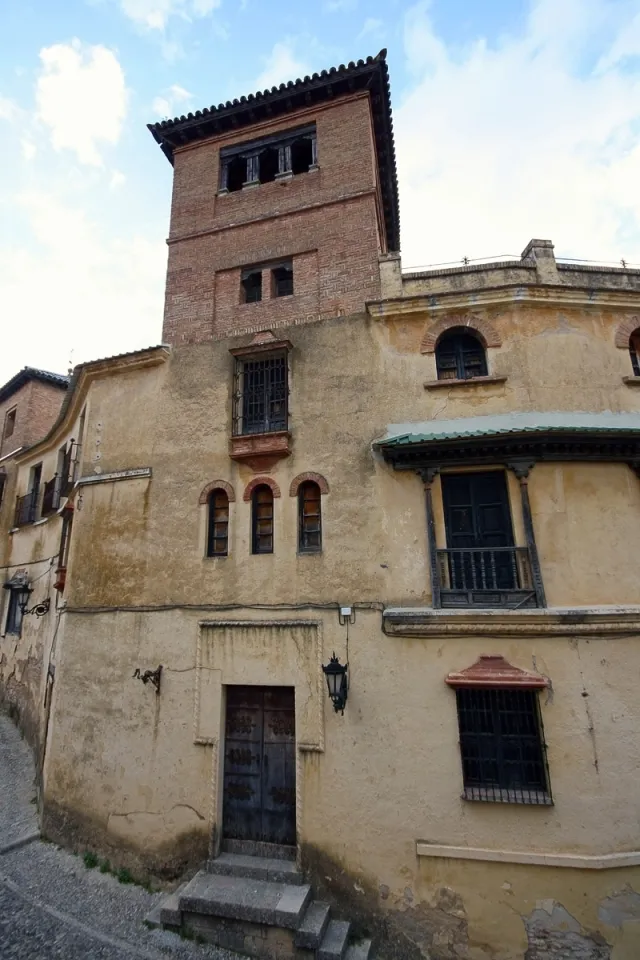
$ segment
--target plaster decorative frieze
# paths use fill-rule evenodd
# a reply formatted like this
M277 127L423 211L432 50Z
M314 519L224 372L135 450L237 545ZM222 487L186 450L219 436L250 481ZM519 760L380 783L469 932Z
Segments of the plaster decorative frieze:
M389 637L467 637L572 636L640 636L640 606L623 607L569 608L554 608L518 610L436 610L432 608L386 608L383 612L383 631Z
M594 855L570 853L546 853L530 851L515 851L436 844L423 841L416 841L416 853L418 857L424 857L469 860L518 864L598 870L640 866L640 851L636 850Z
M510 286L464 292L456 291L442 291L410 296L386 301L373 301L366 304L367 311L372 317L383 319L387 317L418 313L434 315L456 311L465 312L472 310L477 311L484 308L524 304L532 306L569 308L600 307L606 309L622 309L638 311L640 304L640 292L630 291L596 291L580 288L517 284Z
M93 475L89 475L79 478L76 482L79 486L100 483L113 482L132 479L151 478L152 474L152 467L143 467Z

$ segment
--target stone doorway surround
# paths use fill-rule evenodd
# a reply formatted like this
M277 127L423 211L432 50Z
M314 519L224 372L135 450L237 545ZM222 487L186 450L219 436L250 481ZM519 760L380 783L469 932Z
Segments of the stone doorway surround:
M287 686L295 688L296 766L296 831L298 860L303 830L304 781L301 753L324 751L324 709L322 663L323 649L321 620L303 619L272 620L202 620L198 626L194 704L194 743L211 746L210 817L210 857L216 857L220 851L222 836L222 788L224 753L225 687L229 685Z

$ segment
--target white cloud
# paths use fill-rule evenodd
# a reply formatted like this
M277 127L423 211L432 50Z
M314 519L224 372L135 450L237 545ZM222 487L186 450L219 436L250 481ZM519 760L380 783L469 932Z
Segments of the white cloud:
M140 26L150 30L158 30L163 31L171 17L176 16L189 20L206 17L221 5L222 0L119 0L121 8L124 14Z
M269 55L263 59L264 68L254 82L253 86L255 90L264 90L303 76L311 72L307 64L296 57L293 48L293 41L287 40L275 43Z
M166 250L162 241L153 242L129 226L118 234L111 232L97 219L93 219L79 206L54 191L30 191L14 197L11 213L19 233L31 238L21 244L7 242L0 250L0 287L7 316L15 319L17 330L30 329L28 344L21 335L6 340L0 359L0 383L26 363L60 371L66 370L70 349L74 349L74 363L142 347L159 342L160 336Z
M466 49L453 50L436 34L425 1L415 5L406 15L404 27L405 56L414 80L401 103L396 99L394 117L401 202L403 261L405 266L520 252L531 236L553 239L557 255L640 261L640 66L628 60L635 29L630 7L604 0L535 0L521 36L504 38L493 48L480 38Z
M18 117L19 109L16 103L8 98L0 95L0 119L12 121Z
M114 170L111 175L109 182L109 187L111 190L115 190L119 188L126 182L126 178L124 174L118 170Z
M369 36L377 36L381 34L384 24L383 20L375 18L367 17L360 32L356 39L359 40Z
M119 139L127 108L127 94L123 71L115 54L101 45L87 47L75 39L69 44L58 44L42 49L40 53L42 68L36 87L36 99L39 119L49 128L52 146L57 150L69 149L75 152L80 163L96 166L102 166L99 143L115 144Z
M357 0L326 0L325 5L325 10L332 12L347 12L355 9L357 5Z
M163 95L155 98L152 104L152 112L163 118L170 117L174 117L178 111L178 107L182 105L182 109L188 109L187 105L192 101L192 94L181 86L174 84L165 91Z
M23 137L20 141L20 143L22 154L25 160L30 161L34 159L37 153L37 149L33 141L26 137Z

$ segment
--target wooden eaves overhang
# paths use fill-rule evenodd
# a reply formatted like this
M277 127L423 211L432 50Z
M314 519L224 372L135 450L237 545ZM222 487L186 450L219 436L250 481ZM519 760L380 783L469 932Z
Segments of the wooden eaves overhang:
M387 437L374 442L373 447L397 470L420 470L470 465L486 465L512 462L567 461L603 461L628 463L635 471L640 471L640 415L634 414L519 414L471 418L465 422L464 428L455 428L456 420L419 426L406 432L395 432L391 426ZM440 428L423 432L423 426ZM469 427L471 420L477 421Z
M387 242L389 251L399 251L399 203L389 79L386 57L387 51L383 49L377 56L333 68L236 99L175 118L148 125L149 130L167 158L173 164L175 150L191 143L251 127L263 121L283 116L314 105L329 102L341 96L369 92Z

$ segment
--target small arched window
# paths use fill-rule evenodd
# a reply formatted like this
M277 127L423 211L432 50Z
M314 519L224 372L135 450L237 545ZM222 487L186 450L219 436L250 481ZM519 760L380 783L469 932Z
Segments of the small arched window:
M321 518L321 491L319 485L311 480L301 484L298 491L299 522L298 529L298 548L300 552L308 553L321 551L322 547Z
M219 557L228 555L229 500L227 493L221 489L215 489L209 494L208 501L207 557Z
M256 487L252 493L252 554L259 554L273 553L273 520L274 516L273 501L273 493L270 487L265 484Z
M629 349L633 371L635 376L640 376L640 328L638 328L631 333L629 340Z
M438 343L435 351L438 380L453 379L465 380L487 375L487 365L484 347L478 338L473 334L455 327L444 334Z

